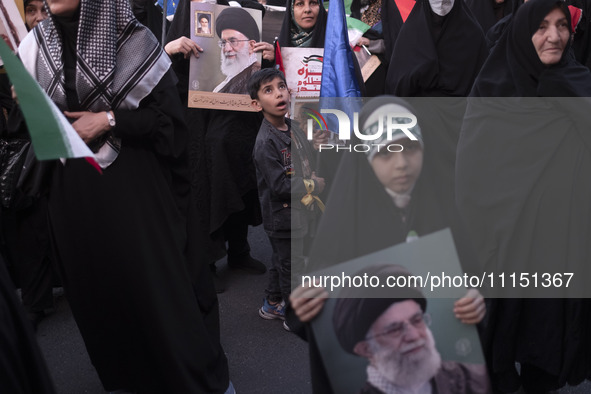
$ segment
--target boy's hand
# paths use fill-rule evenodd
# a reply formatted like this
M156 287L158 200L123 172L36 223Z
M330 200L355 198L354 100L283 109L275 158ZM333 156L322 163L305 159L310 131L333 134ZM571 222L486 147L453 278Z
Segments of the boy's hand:
M188 59L191 55L191 54L198 58L200 52L203 52L203 49L192 40L187 37L183 36L179 38L168 43L164 48L167 54L170 56L180 53L183 54L185 59Z
M454 314L462 323L469 324L476 324L483 320L486 313L486 307L483 296L475 289L470 289L465 296L454 303Z
M273 61L275 60L275 49L273 45L266 42L259 42L254 44L254 52L262 52L262 58L266 60Z
M315 181L317 186L317 189L314 190L315 194L319 194L322 193L325 188L326 184L325 183L325 179L323 178L317 177L315 172L312 172L312 174L311 179Z
M322 309L328 294L324 288L320 287L303 287L300 285L292 292L289 298L290 300L291 306L294 310L300 321L304 322L308 322L314 319Z
M312 142L313 142L313 148L318 151L321 144L325 144L328 143L329 131L325 130L321 130L317 129L318 130L314 130Z

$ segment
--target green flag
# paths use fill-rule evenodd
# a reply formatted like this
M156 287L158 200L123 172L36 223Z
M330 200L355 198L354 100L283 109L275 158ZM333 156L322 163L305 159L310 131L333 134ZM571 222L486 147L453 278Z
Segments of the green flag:
M63 158L77 158L84 157L98 169L98 165L92 152L78 135L62 113L31 76L19 60L12 52L6 43L0 39L0 56L3 60L6 71L15 91L30 134L36 155L39 160L45 160Z

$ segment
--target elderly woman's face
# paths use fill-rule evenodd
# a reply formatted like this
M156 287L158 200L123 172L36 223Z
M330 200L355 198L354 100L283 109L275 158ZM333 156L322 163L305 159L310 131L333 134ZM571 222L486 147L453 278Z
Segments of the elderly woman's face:
M70 16L74 14L78 8L80 4L80 0L48 0L48 3L51 13L58 16Z
M294 0L293 6L294 18L297 25L306 30L314 27L316 23L319 12L320 4L318 0Z
M546 65L551 65L559 62L570 37L571 30L567 19L561 8L554 8L551 12L547 14L537 30L532 37L532 42L537 53L542 63Z

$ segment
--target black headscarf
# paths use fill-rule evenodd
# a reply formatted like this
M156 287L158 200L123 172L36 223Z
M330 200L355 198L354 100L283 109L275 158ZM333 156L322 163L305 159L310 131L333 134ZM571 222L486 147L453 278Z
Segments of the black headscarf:
M567 0L566 3L582 10L581 20L577 26L574 38L573 48L577 61L591 69L591 2L584 0Z
M481 29L469 13L463 0L455 0L452 8L446 16L441 17L433 13L428 0L418 0L400 31L395 43L386 80L386 92L402 97L423 96L467 96L478 73L487 55L486 43Z
M513 7L512 12L508 14L501 19L486 31L485 32L485 36L489 49L493 48L499 40L505 30L510 26L513 16L517 11L520 6L524 3L524 0L513 0Z
M309 38L306 44L307 47L316 48L324 48L325 35L327 18L327 13L321 1L319 1L319 12L315 25L311 31L309 31ZM299 29L293 18L293 4L295 0L287 0L285 13L283 22L278 40L280 47L292 47L297 46L292 43L292 30Z
M162 36L162 8L153 1L149 0L131 0L131 6L134 14L138 21L150 29L155 36L160 40ZM165 25L168 29L170 22L167 20Z
M466 4L482 28L483 32L486 34L491 27L496 24L499 20L513 12L514 4L512 4L518 0L506 0L500 4L496 4L496 0L466 0Z
M391 61L394 46L404 22L397 6L395 0L383 0L382 4L381 17L382 21L384 21L382 25L385 48L386 48L385 55L386 62Z

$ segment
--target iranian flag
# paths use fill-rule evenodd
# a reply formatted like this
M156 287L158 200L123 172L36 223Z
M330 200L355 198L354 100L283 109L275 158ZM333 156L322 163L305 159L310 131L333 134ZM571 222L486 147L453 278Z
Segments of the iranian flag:
M76 158L84 158L100 172L102 172L92 152L78 135L67 119L31 76L5 42L0 38L0 55L9 78L17 95L19 104L29 131L37 159L42 160Z

